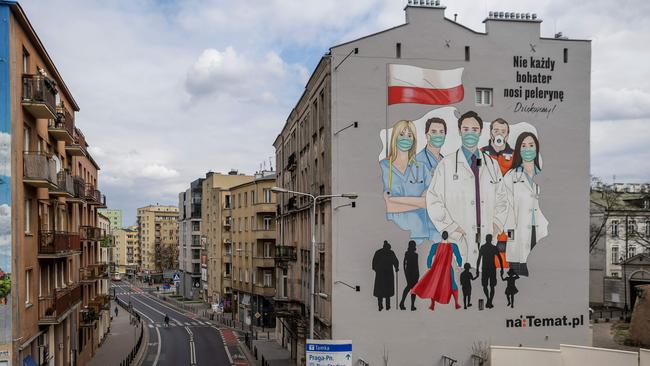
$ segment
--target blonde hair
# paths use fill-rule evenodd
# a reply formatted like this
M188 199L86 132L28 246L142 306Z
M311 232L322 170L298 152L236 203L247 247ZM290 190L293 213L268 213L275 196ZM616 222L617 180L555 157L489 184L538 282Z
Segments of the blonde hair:
M397 122L393 127L390 141L390 145L388 159L392 163L397 157L397 138L402 131L409 129L412 134L413 139L413 143L412 147L408 151L408 161L410 162L413 157L415 156L417 148L417 139L415 126L412 121L408 120L401 120Z

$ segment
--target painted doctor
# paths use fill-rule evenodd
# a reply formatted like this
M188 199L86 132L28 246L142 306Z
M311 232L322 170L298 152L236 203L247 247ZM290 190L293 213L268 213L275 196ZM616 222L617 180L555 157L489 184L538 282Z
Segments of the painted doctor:
M517 137L512 167L505 176L504 180L508 195L510 208L506 226L508 229L514 228L514 236L508 244L506 251L506 258L514 272L521 276L528 276L527 257L539 240L548 235L548 222L542 213L539 206L539 187L534 180L535 176L541 172L539 157L540 148L538 139L533 133L523 132Z
M468 111L458 119L458 127L462 145L459 149L443 158L437 166L426 194L426 205L428 216L439 232L448 231L453 242L458 243L464 263L474 264L478 258L478 248L488 234L495 236L502 231L508 214L508 202L506 190L499 164L485 153L480 151L477 147L484 123L476 112Z

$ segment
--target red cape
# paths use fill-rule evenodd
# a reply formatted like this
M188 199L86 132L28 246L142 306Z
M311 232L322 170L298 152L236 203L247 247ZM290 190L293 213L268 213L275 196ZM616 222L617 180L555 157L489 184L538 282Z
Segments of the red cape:
M442 304L449 303L452 293L452 282L450 270L453 256L452 243L439 243L437 248L431 268L425 274L412 289L411 292L421 298L427 299L427 298Z

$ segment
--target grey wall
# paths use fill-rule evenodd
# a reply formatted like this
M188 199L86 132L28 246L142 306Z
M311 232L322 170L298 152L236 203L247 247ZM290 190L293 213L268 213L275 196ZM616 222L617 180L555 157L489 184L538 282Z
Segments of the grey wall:
M487 342L494 345L520 345L556 348L560 343L590 345L588 324L578 327L506 328L504 320L522 315L588 317L589 138L590 106L590 42L539 39L539 24L519 22L491 22L488 35L476 33L443 18L442 9L408 8L409 24L332 49L332 132L337 131L357 120L360 126L332 136L332 193L359 192L357 207L333 210L333 251L332 330L334 339L352 339L355 360L360 357L372 365L383 365L382 354L387 351L390 365L441 365L442 354L458 359L460 365L471 365L470 356L474 342ZM513 309L505 307L504 285L500 280L496 292L494 309L477 311L478 298L482 297L479 279L473 282L473 308L469 310L454 310L452 305L438 305L435 312L428 311L428 302L418 299L416 312L395 310L395 299L391 311L378 312L373 292L374 274L371 270L372 255L388 239L401 262L410 235L386 220L381 175L378 159L381 148L379 133L386 125L386 63L398 63L437 69L465 68L463 79L465 99L454 106L462 113L474 109L488 122L500 116L511 122L528 121L537 128L544 164L543 173L536 178L542 189L541 207L549 222L549 235L539 243L528 259L531 277L518 280L517 306ZM544 88L565 91L565 100L557 103L534 99L536 105L558 105L550 116L512 111L518 99L504 99L503 87L516 87L512 59L514 55L551 57L556 61L555 71L542 73L553 75L553 82ZM400 119L416 119L438 106L403 104L389 107L389 125ZM476 107L473 90L478 87L494 87L494 107ZM356 292L336 282L341 281L362 287L360 292ZM399 41L402 46L402 60L395 59L395 45ZM465 46L471 46L471 62L464 61ZM569 49L569 63L561 62L564 47ZM333 70L357 46L359 51ZM417 250L421 258L428 253L428 246ZM399 272L400 292L404 284L404 276ZM457 121L447 121L449 128L455 128ZM536 52L531 54L531 44L535 44Z

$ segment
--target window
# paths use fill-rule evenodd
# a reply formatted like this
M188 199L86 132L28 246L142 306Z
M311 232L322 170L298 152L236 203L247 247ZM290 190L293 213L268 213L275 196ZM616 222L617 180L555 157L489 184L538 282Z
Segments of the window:
M618 237L619 235L619 221L617 220L612 220L611 225L611 235L614 237Z
M23 144L24 142L23 151L30 151L30 128L28 127L24 127L24 139Z
M23 47L22 66L23 70L23 74L30 74L29 69L30 71L30 55L28 51L24 48Z
M479 106L492 106L492 100L493 90L490 88L476 88L476 105Z
M612 272L611 275L613 277L618 278L620 276L618 272Z
M396 43L396 58L401 58L401 43Z
M192 224L192 231L200 231L200 222L198 221L193 221Z
M271 230L272 228L272 217L268 216L265 216L263 220L264 220L264 230Z
M25 290L26 288L25 297L25 304L27 305L31 305L32 301L31 296L31 285L32 269L28 269L25 273Z
M611 249L611 263L614 264L618 264L619 262L619 249L617 246L613 246Z
M247 217L243 220L245 220L244 226L244 230L248 231L249 230L248 223L248 217Z
M252 277L252 282L254 285L257 284L256 279L256 271L254 270L251 271Z
M230 195L226 195L224 198L224 202L225 208L231 208L231 197Z
M470 48L469 46L465 46L465 61L470 61Z
M645 225L645 235L646 237L650 237L650 220L646 220Z
M255 200L255 192L253 189L251 192L250 190L251 204L252 205L256 203Z
M569 49L565 48L563 50L563 62L566 63L568 62L568 50Z
M264 287L272 287L272 272L268 271L266 271L264 272L263 283Z
M249 281L249 273L247 268L245 271L245 282L248 283Z
M30 232L30 212L31 200L29 199L25 199L24 202L24 232L27 234L31 233Z
M241 208L242 206L242 200L241 193L239 193L238 196L238 207Z
M628 258L632 257L636 255L636 246L632 246L628 248L629 253Z
M270 242L265 242L264 245L264 257L268 258L273 256L272 249L272 243Z
M288 270L286 269L282 269L282 282L281 293L281 297L285 298L288 297Z
M248 192L244 192L244 207L247 207L248 205Z
M272 193L270 189L265 189L263 190L264 198L264 203L272 203L271 193Z

